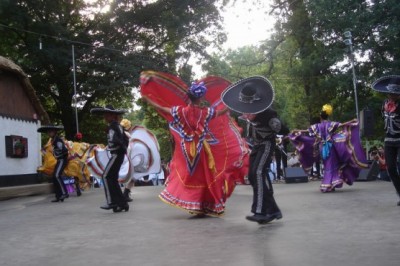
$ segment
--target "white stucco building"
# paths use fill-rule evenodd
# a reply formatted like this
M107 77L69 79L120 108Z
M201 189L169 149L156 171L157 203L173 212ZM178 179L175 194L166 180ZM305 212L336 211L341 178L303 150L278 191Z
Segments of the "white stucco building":
M27 76L21 68L8 59L0 56L0 187L30 184L33 184L38 181L36 169L41 165L41 158L40 153L41 143L40 134L37 133L37 129L41 126L41 123L48 123L49 119L47 114L40 103L38 98Z

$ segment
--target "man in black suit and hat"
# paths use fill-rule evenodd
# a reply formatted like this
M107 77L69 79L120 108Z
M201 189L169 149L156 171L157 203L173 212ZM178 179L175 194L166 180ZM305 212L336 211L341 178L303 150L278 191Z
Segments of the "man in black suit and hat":
M249 125L250 135L252 141L252 145L250 157L250 166L248 178L253 188L253 201L251 209L253 215L245 217L250 221L257 222L260 224L268 223L275 219L282 219L282 213L277 205L273 195L273 189L271 181L268 177L267 170L268 166L271 162L271 157L274 151L276 143L276 134L280 133L283 125L277 116L277 112L270 108L274 98L274 91L270 82L264 77L257 76L241 80L227 88L222 95L222 101L232 110L242 114L242 117L246 119Z
M383 102L382 109L382 115L384 119L385 130L384 149L384 153L387 167L387 171L392 182L399 197L400 198L400 176L397 164L397 159L400 155L400 75L392 75L381 77L372 84L373 89L379 92L387 94L387 99ZM396 206L400 206L400 200L399 200Z
M61 126L50 125L46 125L39 128L36 132L43 133L47 133L51 140L51 144L53 148L53 155L57 161L52 177L54 186L55 196L56 198L51 202L63 202L65 198L68 198L69 196L68 192L62 178L62 174L64 170L68 163L68 150L62 138L58 136L58 131L64 128Z
M113 209L114 212L129 211L129 206L126 199L123 194L118 180L119 172L125 156L129 142L123 128L120 124L120 116L126 111L114 109L112 105L108 105L103 108L95 108L91 109L91 114L102 114L105 120L108 124L107 133L107 149L110 153L111 157L105 169L102 177L104 186L106 199L107 203L99 208L107 210Z

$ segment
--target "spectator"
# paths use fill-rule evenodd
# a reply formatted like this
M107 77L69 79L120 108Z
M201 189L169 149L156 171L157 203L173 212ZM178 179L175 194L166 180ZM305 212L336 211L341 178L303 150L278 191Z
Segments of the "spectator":
M300 167L300 162L298 156L296 152L292 152L288 161L288 167Z
M153 186L153 183L151 179L150 180L150 175L146 175L141 177L139 177L141 178L134 181L136 187L137 186Z
M274 155L272 155L271 158L271 162L269 166L266 171L267 171L268 174L271 181L273 182L277 182L279 179L277 175L277 164L276 159Z
M375 160L378 162L379 168L379 177L377 177L381 180L388 181L390 182L391 181L389 176L387 172L387 167L385 157L384 150L383 146L379 146L377 150L373 153L370 154L373 155Z
M149 174L149 179L152 181L153 185L154 186L163 185L164 175L164 173L162 169L161 170L159 173L155 173Z

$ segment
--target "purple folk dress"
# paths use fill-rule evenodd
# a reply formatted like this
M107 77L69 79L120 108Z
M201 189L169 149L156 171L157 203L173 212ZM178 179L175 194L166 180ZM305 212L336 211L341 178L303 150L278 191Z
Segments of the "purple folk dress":
M333 121L324 121L313 125L308 129L309 137L300 133L288 135L299 153L299 159L305 171L309 174L314 162L318 161L322 158L324 169L324 173L320 188L321 192L328 192L332 191L336 188L341 188L344 183L351 185L359 175L361 168L367 168L368 166L365 154L362 148L359 133L359 123L355 122L344 125Z

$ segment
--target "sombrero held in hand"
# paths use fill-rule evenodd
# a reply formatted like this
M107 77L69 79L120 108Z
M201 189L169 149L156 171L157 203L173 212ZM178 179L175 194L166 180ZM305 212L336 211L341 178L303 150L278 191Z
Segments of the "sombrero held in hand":
M112 105L107 105L104 107L96 107L91 109L90 112L92 114L99 114L110 113L119 114L123 114L127 111L119 109L115 109Z
M41 133L45 133L49 131L57 131L62 130L65 128L62 126L55 125L49 124L51 125L44 125L37 129L37 132Z
M390 76L385 76L380 78L374 82L371 86L374 90L380 92L385 93L400 94L400 75L388 75Z
M254 114L262 112L270 107L274 99L274 91L272 86L269 80L261 76L255 76L253 77L245 78L233 84L226 89L222 94L222 100L226 106L232 110L241 113L249 113Z

